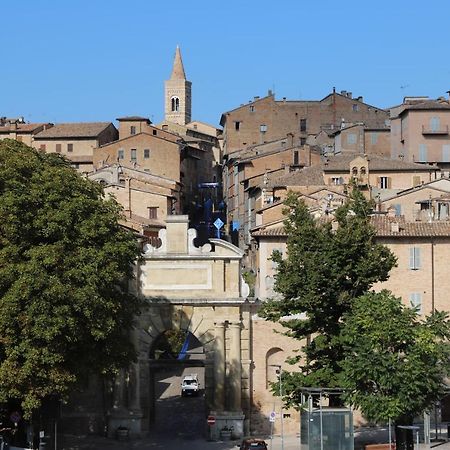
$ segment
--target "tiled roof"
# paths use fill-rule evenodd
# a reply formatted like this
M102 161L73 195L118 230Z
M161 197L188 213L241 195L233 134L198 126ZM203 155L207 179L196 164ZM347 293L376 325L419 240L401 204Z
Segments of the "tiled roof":
M87 122L85 123L65 123L57 124L46 130L39 132L35 137L36 139L59 138L75 138L90 137L95 138L112 123L108 122Z
M51 125L52 124L42 123L31 123L29 124L17 123L17 127L11 126L9 124L2 126L0 126L0 133L4 133L17 132L21 133L24 132L32 132L37 129L46 125L50 127Z
M289 173L278 178L269 183L269 187L286 186L321 186L325 184L323 176L323 165L319 165L315 166L306 167L301 170Z
M421 164L408 162L397 159L383 158L379 156L369 155L367 157L369 167L369 171L398 171L437 170L437 167L425 164ZM348 172L350 162L359 156L364 157L364 155L356 153L344 153L329 158L324 164L324 171L326 172L343 171Z
M427 101L419 103L414 104L406 105L405 106L399 114L400 115L409 110L450 110L450 103L446 101L442 101L430 100L432 101Z
M150 119L140 116L123 116L125 117L120 117L115 120L120 121L145 121L149 123L151 123Z
M390 217L383 215L371 216L371 223L374 227L378 237L450 237L450 221L444 221L422 222L420 221L406 222L403 216ZM266 236L273 237L287 237L283 226L271 228L261 228L251 234L256 237Z
M406 222L403 216L396 217L378 216L371 217L371 222L376 230L377 236L384 237L450 237L450 221L444 221L422 222L423 221ZM396 229L396 224L398 224L398 232Z

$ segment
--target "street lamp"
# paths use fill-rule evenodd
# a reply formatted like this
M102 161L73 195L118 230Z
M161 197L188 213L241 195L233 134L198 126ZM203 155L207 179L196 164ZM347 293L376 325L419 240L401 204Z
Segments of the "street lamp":
M280 411L280 415L281 435L281 450L284 450L284 437L283 416L283 407L282 392L283 394L282 387L282 369L281 365L272 364L271 366L276 368L276 372L279 377L279 394L281 402Z

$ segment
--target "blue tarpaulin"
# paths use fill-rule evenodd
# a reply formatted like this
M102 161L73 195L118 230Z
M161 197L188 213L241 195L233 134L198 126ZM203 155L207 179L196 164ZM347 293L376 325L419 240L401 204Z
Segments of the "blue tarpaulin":
M189 331L186 335L185 341L184 342L177 359L180 360L181 360L185 359L187 351L189 347L189 341L190 335Z

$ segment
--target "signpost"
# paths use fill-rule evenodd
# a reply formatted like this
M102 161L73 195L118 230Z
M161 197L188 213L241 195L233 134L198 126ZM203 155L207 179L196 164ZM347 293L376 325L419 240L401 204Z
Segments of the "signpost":
M275 411L271 411L269 416L270 428L270 450L272 450L273 440L273 430L274 424L276 417L276 413Z
M212 224L216 227L217 231L217 238L221 239L220 238L220 229L223 227L224 223L220 218L217 218L215 222Z
M209 415L207 419L207 423L210 427L211 426L215 424L215 416L210 415L210 417Z

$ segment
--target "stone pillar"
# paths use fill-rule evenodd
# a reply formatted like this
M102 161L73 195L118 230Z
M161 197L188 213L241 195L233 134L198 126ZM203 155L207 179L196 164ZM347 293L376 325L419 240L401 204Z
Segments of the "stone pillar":
M225 322L219 322L215 324L215 341L214 364L214 382L215 386L214 391L214 399L215 409L218 411L223 411L225 403Z
M113 411L117 411L122 412L125 408L125 370L121 368L119 372L116 376L114 380L113 401Z
M139 343L139 330L135 328L132 333L132 341L138 356L137 362L131 364L130 371L130 385L129 400L130 410L134 413L141 414L140 396L141 398L140 387L140 365L139 358L140 354Z
M233 323L229 325L230 331L230 352L229 356L230 372L229 378L231 399L230 404L230 409L233 411L242 411L241 400L241 394L242 390L241 381L242 376L241 355L241 322L237 323Z

